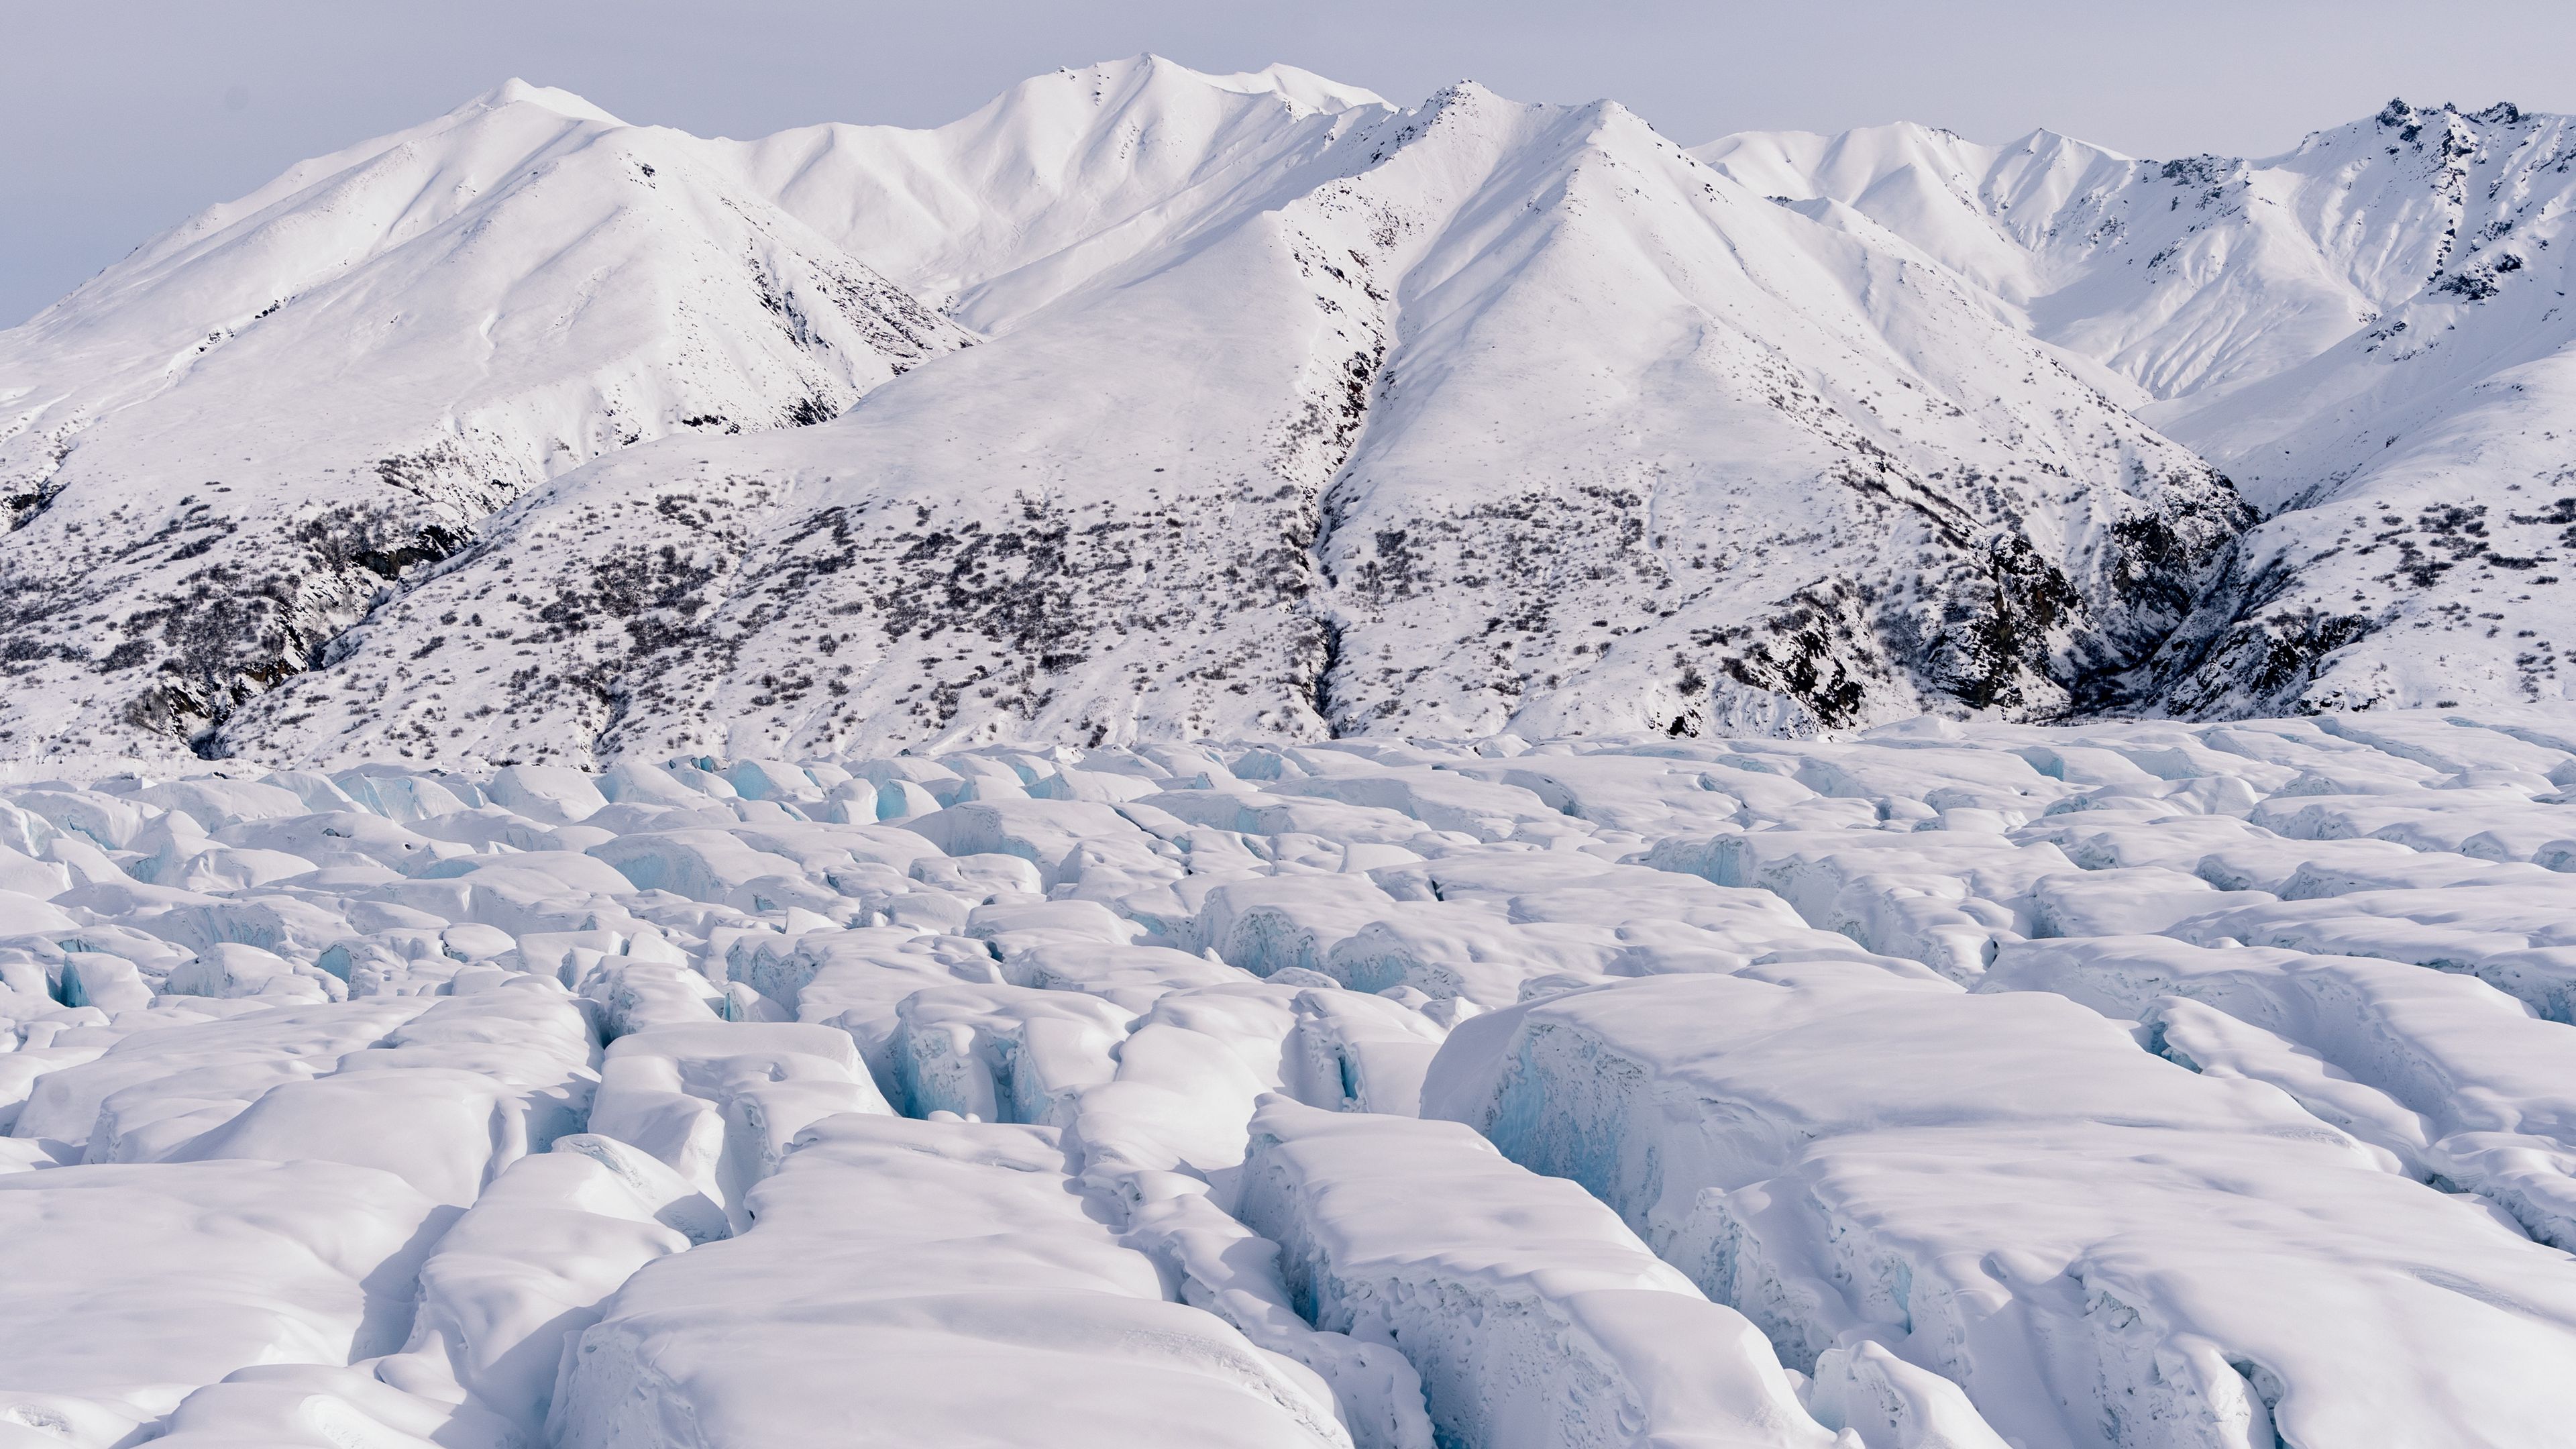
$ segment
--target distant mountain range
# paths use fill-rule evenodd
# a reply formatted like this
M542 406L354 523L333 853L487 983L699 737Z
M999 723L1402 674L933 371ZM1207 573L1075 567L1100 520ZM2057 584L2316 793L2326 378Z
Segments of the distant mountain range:
M571 95L513 82L425 125L311 162L154 240L0 341L0 769L23 775L204 755L295 765L390 757L452 765L1195 736L1812 733L1928 713L2224 715L2568 696L2556 658L2576 630L2576 328L2565 301L2576 144L2566 117L2391 106L2267 160L2138 161L2046 132L1994 147L1922 127L1733 136L1687 152L1614 103L1534 107L1460 84L1409 110L1290 68L1214 77L1149 57L1038 77L939 130L823 125L742 143L626 124Z

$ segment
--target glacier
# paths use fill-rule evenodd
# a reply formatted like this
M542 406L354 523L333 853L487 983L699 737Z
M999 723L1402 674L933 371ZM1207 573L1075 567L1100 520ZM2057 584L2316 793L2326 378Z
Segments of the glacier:
M2576 913L2576 716L2507 706L2296 719L2038 726L1916 719L1834 738L1243 741L537 766L194 772L0 784L0 1218L15 1292L0 1419L29 1444L743 1445L827 1437L1430 1446L1674 1445L2262 1449L2422 1441L2545 1446L2572 1409L2558 1364L2576 1341L2576 1041L2566 988Z

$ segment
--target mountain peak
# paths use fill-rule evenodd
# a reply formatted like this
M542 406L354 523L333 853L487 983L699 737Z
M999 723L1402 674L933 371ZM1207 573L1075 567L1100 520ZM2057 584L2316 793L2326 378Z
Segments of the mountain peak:
M2041 126L2007 144L2006 150L2016 150L2035 155L2064 155L2070 153L2082 153L2126 161L2136 159L2107 147Z
M2511 101L2499 101L2478 111L2463 111L2456 103L2445 102L2438 106L2420 107L2395 97L2372 118L2379 126L2392 128L2423 121L2437 115L2459 116L2469 121L2489 125L2518 125L2531 116Z
M1421 102L1415 111L1427 120L1439 120L1478 114L1495 105L1515 105L1478 81L1463 78L1436 91Z
M1081 67L1062 67L1054 74L1067 79L1088 80L1103 91L1131 86L1190 85L1245 95L1275 94L1309 111L1332 112L1364 106L1389 104L1382 96L1365 88L1348 85L1290 65L1275 63L1256 71L1221 73L1202 71L1156 52L1145 52Z
M556 112L566 117L620 126L628 123L575 93L563 89L537 85L517 77L511 77L453 109L449 116L463 118L520 105L531 105Z

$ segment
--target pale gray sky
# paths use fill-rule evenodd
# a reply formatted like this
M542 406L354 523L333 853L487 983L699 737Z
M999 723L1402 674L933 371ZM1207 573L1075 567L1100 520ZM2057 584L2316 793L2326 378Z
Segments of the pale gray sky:
M2576 112L2576 30L2568 0L2492 0L2456 7L2410 0L2170 0L2157 4L2069 0L1537 3L1532 0L901 0L0 0L0 327L20 320L147 238L209 203L243 194L296 160L425 119L511 75L576 91L629 120L742 136L825 119L929 126L959 116L1025 75L1151 50L1205 70L1241 70L1283 60L1411 102L1462 76L1521 100L1618 98L1685 145L1744 128L1834 129L1911 118L1995 142L2043 125L2142 156L2282 151L2306 131L2367 115L2389 98Z

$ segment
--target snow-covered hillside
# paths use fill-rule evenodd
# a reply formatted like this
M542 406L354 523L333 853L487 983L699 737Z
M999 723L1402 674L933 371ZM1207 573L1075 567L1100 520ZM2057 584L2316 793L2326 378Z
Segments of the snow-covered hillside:
M391 766L0 787L0 1429L11 1444L642 1449L868 1442L1510 1449L1711 1445L1804 1449L2363 1449L2390 1444L2558 1445L2576 1406L2576 807L2576 714L2467 708L2219 725L1897 725L1851 741L1244 742L429 772Z
M2576 318L2568 309L2570 211L2576 208L2576 121L2497 105L2471 114L2395 102L2370 119L2318 132L2278 158L2137 161L2047 133L1989 147L1917 126L1889 126L1832 137L1777 133L1731 137L1697 151L1714 168L1856 234L1897 236L1982 287L2017 324L2119 371L2154 397L2139 414L2210 460L2267 514L2228 576L2158 662L2157 692L2183 713L2565 697L2556 661L2576 599Z
M151 246L6 340L26 523L11 539L9 752L29 764L196 748L285 761L603 759L622 753L1047 737L1093 742L1205 734L1745 729L1798 733L1956 707L2038 717L2104 701L2218 577L2247 515L2223 480L2119 406L2119 383L1999 319L1980 291L1903 245L1819 226L1691 159L1619 106L1528 107L1464 85L1406 111L1291 70L1213 78L1150 58L1037 78L937 132L826 126L741 144L624 127L561 94L510 88L423 129L308 166Z
M686 138L627 126L570 96L511 84L425 126L298 167L251 197L205 212L0 339L0 475L13 525L0 566L0 617L13 684L0 724L13 755L111 754L141 741L185 742L253 692L315 665L330 642L407 574L456 550L490 513L537 483L618 447L674 432L732 433L828 419L869 388L967 340L963 331L770 202Z

